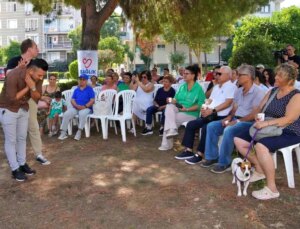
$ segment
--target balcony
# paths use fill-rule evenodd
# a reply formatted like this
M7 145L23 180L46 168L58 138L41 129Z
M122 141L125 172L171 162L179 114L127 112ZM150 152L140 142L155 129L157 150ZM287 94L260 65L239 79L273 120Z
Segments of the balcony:
M72 42L70 41L65 41L61 42L53 43L49 43L46 45L46 49L49 51L64 51L62 50L68 51L72 50Z

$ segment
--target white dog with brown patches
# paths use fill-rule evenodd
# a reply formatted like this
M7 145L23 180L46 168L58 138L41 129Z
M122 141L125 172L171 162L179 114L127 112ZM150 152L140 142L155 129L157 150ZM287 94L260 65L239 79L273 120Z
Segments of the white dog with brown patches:
M243 184L243 195L246 196L247 196L247 189L250 182L250 175L251 165L249 161L246 161L240 158L235 158L232 162L231 166L233 175L233 179L232 183L234 184L235 182L237 183L238 191L237 196L241 196L242 195L241 188L242 182Z

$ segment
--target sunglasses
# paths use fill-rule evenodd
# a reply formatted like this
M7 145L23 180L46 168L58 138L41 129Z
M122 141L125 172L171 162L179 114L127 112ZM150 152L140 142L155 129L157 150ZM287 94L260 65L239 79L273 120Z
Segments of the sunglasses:
M147 79L147 76L143 76L140 78L144 79Z
M218 76L220 76L224 73L218 72L216 72L217 77Z

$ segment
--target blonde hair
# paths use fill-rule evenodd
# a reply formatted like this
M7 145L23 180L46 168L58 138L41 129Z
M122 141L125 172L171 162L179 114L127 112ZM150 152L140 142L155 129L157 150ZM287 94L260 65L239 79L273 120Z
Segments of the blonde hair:
M275 69L275 73L278 74L278 72L282 72L284 76L288 79L288 81L292 80L293 85L294 84L296 79L297 79L297 72L296 68L292 65L287 63L285 63L278 65Z

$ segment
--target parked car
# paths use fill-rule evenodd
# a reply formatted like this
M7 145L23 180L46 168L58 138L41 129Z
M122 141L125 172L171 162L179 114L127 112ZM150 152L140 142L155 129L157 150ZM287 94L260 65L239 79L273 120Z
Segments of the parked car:
M4 67L0 67L0 80L4 80L5 78L5 68Z

